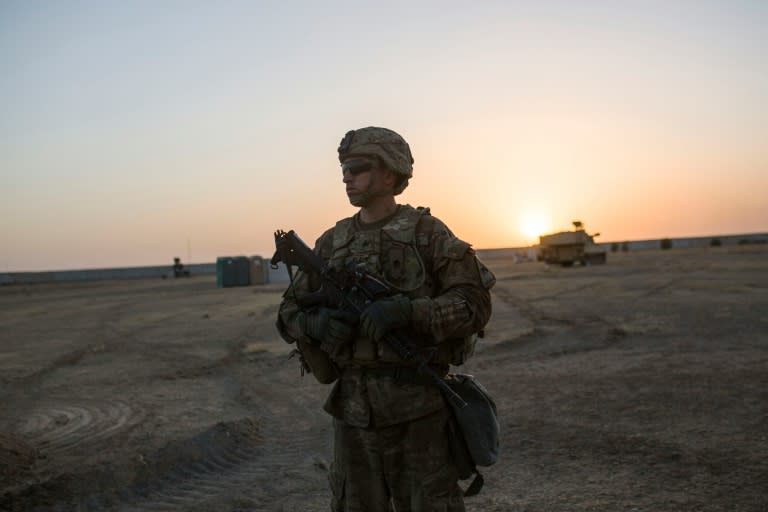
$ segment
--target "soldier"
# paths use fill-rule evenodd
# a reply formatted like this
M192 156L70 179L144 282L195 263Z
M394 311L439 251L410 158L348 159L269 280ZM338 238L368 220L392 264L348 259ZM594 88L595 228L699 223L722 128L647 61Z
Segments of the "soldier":
M437 387L411 366L405 365L384 339L389 330L405 330L431 357L429 366L440 375L447 375L450 365L460 365L472 354L477 337L491 316L490 289L496 279L479 261L470 245L454 236L444 223L431 215L428 209L397 203L395 197L406 188L412 175L413 159L408 144L399 134L385 128L369 127L347 132L339 145L338 154L349 203L360 208L355 216L341 220L318 239L314 250L332 267L341 269L353 260L380 276L399 293L373 302L358 319L348 313L322 306L300 308L295 299L319 289L316 276L299 273L285 294L278 315L277 327L286 342L296 343L306 369L322 383L336 382L323 408L334 417L334 459L329 471L333 511L464 511L464 502L447 437L450 410Z

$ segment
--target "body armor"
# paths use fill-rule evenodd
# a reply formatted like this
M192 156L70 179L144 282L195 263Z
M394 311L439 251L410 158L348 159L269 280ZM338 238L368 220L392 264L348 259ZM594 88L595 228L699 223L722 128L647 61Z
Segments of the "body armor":
M363 265L367 270L378 275L388 284L411 299L435 296L437 286L430 277L431 257L430 245L431 233L419 225L422 217L430 215L428 208L414 208L409 205L401 205L397 213L383 227L367 229L358 226L354 217L343 219L333 228L332 243L329 265L340 270L352 262ZM337 355L335 362L342 368L350 366L372 366L378 363L395 364L402 362L397 354L383 341L379 343L361 336ZM449 364L460 365L472 354L478 336L475 334L461 338L450 339L438 344L427 335L421 335L422 346L437 346L431 362L437 366L446 368ZM469 248L468 244L456 239L457 244L446 249L453 252L445 257L461 258Z

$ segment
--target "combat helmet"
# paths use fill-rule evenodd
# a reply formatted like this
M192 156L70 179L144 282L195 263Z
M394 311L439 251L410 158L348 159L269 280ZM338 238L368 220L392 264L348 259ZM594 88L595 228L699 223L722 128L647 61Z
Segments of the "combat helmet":
M370 156L378 158L387 168L404 177L394 191L395 195L400 194L407 186L409 180L412 176L414 161L409 146L402 136L392 130L384 128L372 126L349 131L345 135L338 148L339 162L351 156Z

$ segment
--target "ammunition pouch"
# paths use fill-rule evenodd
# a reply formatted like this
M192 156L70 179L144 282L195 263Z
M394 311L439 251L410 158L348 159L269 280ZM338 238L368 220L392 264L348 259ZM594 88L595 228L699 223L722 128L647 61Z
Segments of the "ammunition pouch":
M297 340L297 345L301 360L302 370L312 374L321 384L329 384L338 379L339 374L337 368L330 359L327 353L320 349L319 345L314 343L302 340Z

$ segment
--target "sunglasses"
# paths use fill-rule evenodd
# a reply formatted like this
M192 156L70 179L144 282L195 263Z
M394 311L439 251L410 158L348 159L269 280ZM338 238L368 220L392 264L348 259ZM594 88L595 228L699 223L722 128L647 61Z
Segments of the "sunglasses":
M371 170L376 166L375 162L367 160L353 160L342 164L342 174L345 175L349 174L353 176L357 176L363 173L367 172Z

